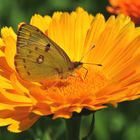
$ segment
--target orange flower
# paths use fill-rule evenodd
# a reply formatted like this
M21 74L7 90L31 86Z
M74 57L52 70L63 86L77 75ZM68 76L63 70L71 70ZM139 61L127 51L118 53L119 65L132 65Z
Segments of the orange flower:
M8 130L15 132L20 132L27 129L42 116L47 116L52 114L54 118L70 118L74 112L80 113L84 109L91 111L95 111L107 107L108 104L117 105L117 103L128 100L132 100L139 98L140 86L140 32L139 28L135 28L133 24L127 16L120 15L116 18L112 15L106 22L103 15L98 14L94 17L81 8L77 8L77 10L71 13L63 12L65 13L59 12L54 13L52 17L47 16L43 17L39 15L33 16L30 23L31 24L37 27L46 34L60 46L61 46L68 55L72 61L77 61L94 45L96 45L94 49L90 51L89 55L84 58L83 62L96 63L102 64L102 67L88 65L84 65L88 70L88 75L84 78L85 74L85 70L82 68L75 72L75 76L70 76L65 79L56 79L53 81L47 81L43 84L35 82L27 81L21 79L15 69L14 62L14 57L16 53L16 39L17 37L14 31L10 28L5 27L1 29L0 50L0 116L0 126L8 125Z
M110 13L114 13L117 14L122 13L131 17L132 21L133 21L137 24L140 24L140 9L139 11L140 7L140 1L138 0L109 0L109 1L111 5L112 6L108 6L107 9Z

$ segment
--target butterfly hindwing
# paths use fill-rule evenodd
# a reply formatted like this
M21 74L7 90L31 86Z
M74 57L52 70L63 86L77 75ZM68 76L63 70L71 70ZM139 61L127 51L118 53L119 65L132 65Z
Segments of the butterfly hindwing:
M44 34L37 28L31 25L25 24L23 24L19 29L17 39L17 53L15 57L15 66L17 71L21 77L27 80L37 81L58 75L64 72L68 71L68 70L72 63L67 55L60 47Z

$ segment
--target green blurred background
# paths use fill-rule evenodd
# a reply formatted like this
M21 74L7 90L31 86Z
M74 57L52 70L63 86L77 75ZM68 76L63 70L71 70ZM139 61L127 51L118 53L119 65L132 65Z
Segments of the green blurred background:
M32 15L36 13L43 15L47 14L51 15L55 11L73 11L76 7L81 6L86 10L94 15L99 12L104 14L106 18L109 16L105 8L108 4L107 0L10 0L0 0L0 28L4 26L12 26L16 32L18 23L24 21L29 22ZM94 134L90 140L140 140L140 100L134 100L136 101L126 102L119 104L118 108L109 107L109 108L96 112L95 116L96 120L95 125ZM60 119L52 121L50 117L46 118L44 117L39 121L28 131L23 132L19 134L10 133L4 128L0 128L0 140L50 140L51 136L55 140L66 140L64 139L66 129L65 127L64 120ZM85 135L87 131L90 124L91 116L83 118L82 125L81 134Z

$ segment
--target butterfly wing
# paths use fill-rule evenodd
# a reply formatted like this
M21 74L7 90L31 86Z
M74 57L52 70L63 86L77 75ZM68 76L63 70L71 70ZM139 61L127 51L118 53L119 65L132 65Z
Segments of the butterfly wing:
M36 81L41 81L41 80L60 75L66 72L72 67L72 63L71 61L65 52L54 42L48 37L39 30L38 28L28 24L22 24L18 31L17 42L17 53L15 57L15 66L17 71L21 77L27 80Z

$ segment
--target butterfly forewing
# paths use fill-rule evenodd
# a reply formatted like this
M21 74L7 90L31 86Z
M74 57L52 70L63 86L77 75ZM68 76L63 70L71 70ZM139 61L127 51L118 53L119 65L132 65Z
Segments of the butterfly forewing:
M39 30L38 28L31 25L25 24L23 24L19 29L17 39L17 53L15 57L15 66L17 71L21 77L27 80L37 81L41 81L42 79L46 79L50 77L54 77L54 76L63 74L63 73L68 71L71 66L72 68L72 63L66 53L55 43L48 37Z

